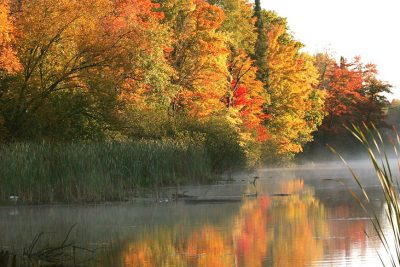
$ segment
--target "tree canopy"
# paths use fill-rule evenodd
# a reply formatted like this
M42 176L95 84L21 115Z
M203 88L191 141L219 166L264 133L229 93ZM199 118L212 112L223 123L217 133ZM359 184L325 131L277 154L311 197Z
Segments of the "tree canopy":
M390 92L391 85L378 79L376 65L362 63L359 57L349 63L345 58L337 62L330 54L322 53L313 56L303 51L303 44L294 37L286 20L274 12L262 9L258 0L254 4L247 0L87 0L38 0L32 1L0 0L0 140L4 142L29 140L34 141L111 140L186 138L206 143L219 163L246 158L249 165L291 157L302 151L305 144L312 141L314 132L340 134L344 124L367 121L384 126L385 110L389 104L384 94ZM225 151L222 159L219 151Z

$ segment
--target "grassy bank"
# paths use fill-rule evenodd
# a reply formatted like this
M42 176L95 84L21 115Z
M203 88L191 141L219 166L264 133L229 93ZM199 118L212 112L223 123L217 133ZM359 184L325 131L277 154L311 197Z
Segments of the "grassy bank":
M123 199L139 188L147 187L154 188L192 182L207 182L213 178L212 163L205 148L200 145L193 145L176 141L139 141L124 143L80 143L58 144L29 144L25 143L2 145L0 149L0 202L9 201L10 196L19 196L19 202L33 203L92 201L118 200Z

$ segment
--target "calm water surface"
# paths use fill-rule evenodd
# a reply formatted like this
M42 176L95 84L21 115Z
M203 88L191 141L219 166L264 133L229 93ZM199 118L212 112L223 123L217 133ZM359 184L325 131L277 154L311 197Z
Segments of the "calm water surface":
M36 246L45 246L49 243L61 242L72 225L77 223L69 239L76 244L87 248L96 249L95 260L90 262L90 266L202 266L206 267L243 266L253 267L262 266L381 266L377 251L383 252L367 216L362 211L349 193L348 188L356 188L347 170L335 165L320 165L291 169L270 169L260 170L255 174L260 177L254 187L250 182L253 176L237 176L235 182L215 185L179 188L187 194L211 198L215 196L239 196L245 193L257 193L258 197L235 203L208 203L198 204L171 201L159 203L153 201L102 205L90 205L23 207L0 208L0 248L18 251L22 251L38 232L46 232ZM374 207L381 214L384 206L378 185L372 171L359 166L359 172L368 188ZM166 197L171 193L166 190L162 194ZM367 239L365 232L369 234Z

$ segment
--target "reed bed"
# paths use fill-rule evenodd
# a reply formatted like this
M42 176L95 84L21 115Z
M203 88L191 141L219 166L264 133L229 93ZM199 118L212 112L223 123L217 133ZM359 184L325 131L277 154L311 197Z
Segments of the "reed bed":
M400 266L400 213L399 190L400 158L398 152L400 145L400 138L398 132L395 131L395 138L389 138L390 145L388 146L385 140L378 129L374 125L369 126L365 124L360 127L353 125L353 129L348 129L363 146L367 152L372 166L373 166L381 187L385 201L384 218L380 218L380 211L376 211L372 206L367 190L364 186L361 179L347 162L339 155L341 159L348 167L362 192L361 195L357 195L354 191L350 190L353 195L363 209L370 217L375 231L384 249L384 255L377 253L384 267L389 264L391 266ZM384 225L384 219L389 223L389 231ZM389 154L395 156L395 164L390 159ZM388 152L387 147L391 147L392 151ZM332 147L331 149L338 154Z
M160 141L141 141L121 143L85 143L51 144L17 143L0 146L0 201L16 201L26 203L81 202L116 200L122 200L140 188L156 188L168 185L175 185L193 182L206 182L213 178L211 164L206 150L203 146L170 140Z

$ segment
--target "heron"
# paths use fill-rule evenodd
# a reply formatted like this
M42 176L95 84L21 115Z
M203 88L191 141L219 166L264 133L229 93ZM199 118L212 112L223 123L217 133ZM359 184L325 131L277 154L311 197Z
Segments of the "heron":
M258 176L254 176L253 179L254 180L249 183L252 184L255 190L255 196L257 197L258 196L256 184L257 179L259 179L259 177Z
M258 176L254 176L253 179L254 180L249 183L252 184L255 188L256 184L256 180L260 178Z

